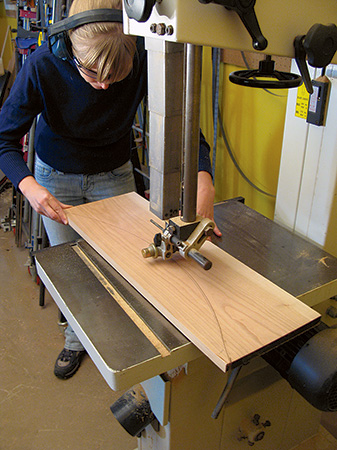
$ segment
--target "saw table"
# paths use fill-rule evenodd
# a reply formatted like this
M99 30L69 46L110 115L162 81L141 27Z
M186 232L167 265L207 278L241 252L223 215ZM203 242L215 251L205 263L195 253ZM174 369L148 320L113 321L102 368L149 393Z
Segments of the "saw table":
M215 205L215 220L223 234L222 238L213 237L211 241L233 256L294 296L300 299L310 306L316 305L320 302L336 295L337 289L337 259L321 249L316 245L301 237L292 233L284 227L256 212L239 201L231 200Z
M158 432L151 427L146 428L139 442L139 449L174 449L189 448L205 450L246 448L253 416L257 414L274 425L267 432L257 420L252 432L267 434L258 448L287 450L313 435L319 424L320 412L313 408L283 380L275 370L264 362L257 353L246 361L223 412L218 420L211 419L211 414L220 394L228 379L228 374L222 372L125 280L94 250L84 241L75 242L46 249L35 254L38 274L65 317L71 325L102 375L113 390L125 389L142 382L156 416L162 426ZM215 244L274 283L311 306L315 306L337 294L337 259L246 206L239 201L231 200L215 205L215 221L223 234L222 238L211 238ZM141 331L132 314L147 325L148 334ZM185 367L177 372L177 376L162 375L181 365ZM131 311L126 312L124 302L125 298ZM246 419L250 426L241 425ZM153 380L159 380L153 388ZM277 428L275 421L283 425ZM168 349L169 356L163 352Z

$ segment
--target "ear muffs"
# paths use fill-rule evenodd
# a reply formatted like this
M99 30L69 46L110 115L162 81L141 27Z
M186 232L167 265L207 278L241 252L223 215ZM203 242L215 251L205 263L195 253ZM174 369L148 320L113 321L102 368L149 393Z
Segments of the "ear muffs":
M51 52L56 56L64 60L73 60L72 46L68 33L69 30L74 29L86 24L100 22L114 22L123 23L123 15L122 10L108 9L96 9L94 10L86 11L76 14L49 26L48 31L48 46Z
M63 60L72 60L73 58L72 47L69 36L67 31L63 31L63 32L56 34L52 36L48 36L48 46L50 50L54 55Z

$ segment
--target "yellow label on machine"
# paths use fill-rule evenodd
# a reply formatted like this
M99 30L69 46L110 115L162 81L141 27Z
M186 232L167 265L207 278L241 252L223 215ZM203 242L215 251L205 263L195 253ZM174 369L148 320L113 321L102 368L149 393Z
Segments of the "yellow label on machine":
M301 118L306 119L307 117L308 107L310 94L308 93L304 84L302 84L297 90L296 108L295 112L295 116Z

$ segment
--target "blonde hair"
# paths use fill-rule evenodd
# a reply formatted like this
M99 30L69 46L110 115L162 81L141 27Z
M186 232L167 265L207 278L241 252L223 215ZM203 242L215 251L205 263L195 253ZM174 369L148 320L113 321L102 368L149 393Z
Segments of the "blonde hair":
M105 81L110 76L111 83L123 80L131 71L133 66L133 61L136 50L136 38L132 36L128 36L123 33L123 24L114 22L98 22L84 25L69 32L69 36L71 41L74 55L86 69L90 69L94 67L97 72L97 80L101 82ZM69 16L85 11L96 9L108 8L115 9L122 9L122 4L121 0L74 0L70 8Z

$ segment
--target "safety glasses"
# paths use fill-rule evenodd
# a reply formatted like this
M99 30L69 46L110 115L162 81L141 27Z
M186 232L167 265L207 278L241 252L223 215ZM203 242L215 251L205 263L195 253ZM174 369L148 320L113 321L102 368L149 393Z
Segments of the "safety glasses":
M73 60L81 73L90 78L94 80L97 80L97 72L94 71L87 68L82 65L78 59L77 59L74 55ZM111 79L112 75L113 74L109 74L107 78L103 81L106 82L107 82Z

